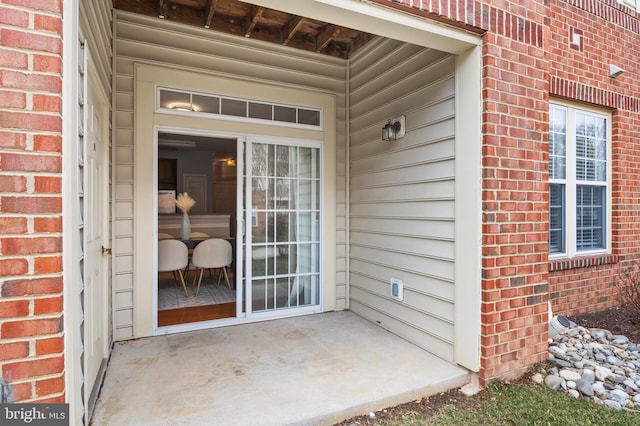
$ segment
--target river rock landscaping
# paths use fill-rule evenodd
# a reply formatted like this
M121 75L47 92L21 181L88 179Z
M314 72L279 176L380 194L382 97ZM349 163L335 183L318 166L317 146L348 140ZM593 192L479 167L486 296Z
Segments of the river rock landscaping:
M629 411L640 417L638 405L640 372L640 354L636 342L640 342L640 327L638 312L620 307L614 307L598 312L584 313L570 318L570 328L549 341L549 354L549 362L538 365L522 377L512 382L515 386L528 385L532 381L570 395L577 399L589 401L623 411ZM464 411L474 411L488 403L491 396L484 390L474 395L463 395L458 388L375 412L345 420L339 426L390 424L422 424L448 408Z
M543 371L532 376L532 380L539 384L543 382L551 389L564 391L576 398L587 398L598 404L603 404L615 409L627 409L640 411L640 346L630 341L628 337L620 334L614 334L604 329L582 327L571 321L570 328L549 340L549 354L548 365Z

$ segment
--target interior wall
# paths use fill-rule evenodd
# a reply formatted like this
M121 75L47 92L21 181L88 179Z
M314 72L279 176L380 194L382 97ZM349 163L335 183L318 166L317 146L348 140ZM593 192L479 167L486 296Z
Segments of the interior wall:
M206 176L207 194L212 196L207 197L206 204L204 211L200 212L193 211L192 214L210 214L214 212L213 201L218 196L213 190L214 179L213 178L213 153L210 151L203 151L199 150L189 151L163 150L159 149L158 158L177 159L177 169L176 194L184 192L184 174L201 174Z
M359 52L351 62L350 101L351 134L350 151L350 306L351 310L448 361L454 361L455 201L455 56L443 52L386 39L379 39ZM381 141L381 129L388 119L406 115L406 136L395 141ZM404 286L404 299L400 301L390 297L390 278L402 279Z
M134 285L135 279L134 238L135 228L134 159L136 154L134 144L134 73L136 64L148 64L218 76L315 91L334 95L336 102L336 143L335 166L335 188L337 223L335 256L324 261L335 262L335 310L341 310L346 308L345 270L346 234L344 214L346 203L345 123L346 109L346 68L344 60L275 45L268 45L249 39L234 37L195 27L183 26L167 21L116 11L115 40L115 106L116 110L115 135L115 236L114 251L115 289L115 340L130 339L136 335L134 327Z

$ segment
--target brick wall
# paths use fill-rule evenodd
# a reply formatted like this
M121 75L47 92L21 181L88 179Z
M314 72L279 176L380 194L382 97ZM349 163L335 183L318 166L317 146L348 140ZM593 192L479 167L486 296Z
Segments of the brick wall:
M551 0L550 5L550 22L553 29L549 42L550 68L550 92L552 96L600 107L605 111L612 111L612 242L612 255L555 261L551 263L549 288L554 314L572 315L601 310L621 303L616 284L620 279L620 273L632 264L640 252L640 113L640 22L635 12L613 0L592 1L576 0L561 1ZM623 68L626 72L614 80L609 77L609 64ZM579 42L571 43L575 34Z
M543 37L535 37L540 30L544 36L548 30L541 27L544 17L543 13L526 15L536 21L523 20L524 35L515 40L505 31L488 32L485 36L483 60L483 172L482 195L483 202L482 277L481 381L485 383L491 379L516 377L525 372L528 366L546 358L546 306L548 294L548 255L547 251L548 227L548 141L546 136L548 127L548 61L544 49ZM533 32L530 36L526 36L526 28Z
M620 303L616 287L620 272L633 263L640 253L640 166L639 162L640 142L639 90L640 24L634 11L612 0L557 0L522 3L518 2L405 0L401 6L384 0L374 0L401 9L417 8L416 14L475 30L484 30L483 63L483 170L482 329L481 382L496 378L514 377L525 371L529 364L546 359L547 301L552 300L554 312L568 315L603 309ZM613 143L612 168L612 254L584 258L548 261L548 103L551 96L600 106L612 112ZM609 63L627 71L615 80L609 77Z
M616 303L614 283L619 270L635 258L640 246L638 200L640 124L638 94L639 25L636 14L612 0L576 0L543 2L450 0L373 0L378 3L485 34L483 48L483 141L482 328L481 381L519 376L531 364L546 358L546 304L550 294L556 311L567 314L602 308ZM0 0L0 296L0 365L3 383L9 383L12 401L64 401L61 254L61 0ZM548 100L550 95L613 108L613 255L596 258L591 264L547 262L548 220ZM609 62L628 70L615 81L608 77ZM574 32L582 35L581 42L573 46L568 41Z
M64 402L64 383L62 269L61 133L62 129L61 105L62 77L62 0L0 0L0 360L1 382L8 392L7 401Z
M483 102L483 174L482 189L483 209L482 250L481 385L492 379L517 377L526 371L529 365L546 359L547 345L546 341L548 288L548 137L549 57L546 51L549 33L548 22L548 7L542 2L530 2L525 5L518 1L449 1L409 0L393 7L411 10L407 6L422 9L413 13L474 30L484 30L482 90Z

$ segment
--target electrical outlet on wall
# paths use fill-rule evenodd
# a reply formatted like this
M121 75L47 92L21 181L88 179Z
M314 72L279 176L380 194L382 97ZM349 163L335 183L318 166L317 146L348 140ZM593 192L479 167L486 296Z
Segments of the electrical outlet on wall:
M390 281L390 296L395 299L398 300L402 301L403 299L403 281L399 279L395 278L391 278Z

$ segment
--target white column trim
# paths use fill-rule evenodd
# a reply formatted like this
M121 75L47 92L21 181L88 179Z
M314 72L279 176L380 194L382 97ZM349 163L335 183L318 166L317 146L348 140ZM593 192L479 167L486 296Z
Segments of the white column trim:
M482 97L481 92L481 70L482 56L480 47L476 47L458 55L456 62L456 129L455 156L456 160L455 185L455 265L454 358L457 363L473 371L480 371L480 354L482 285L481 276L482 218L481 130Z

